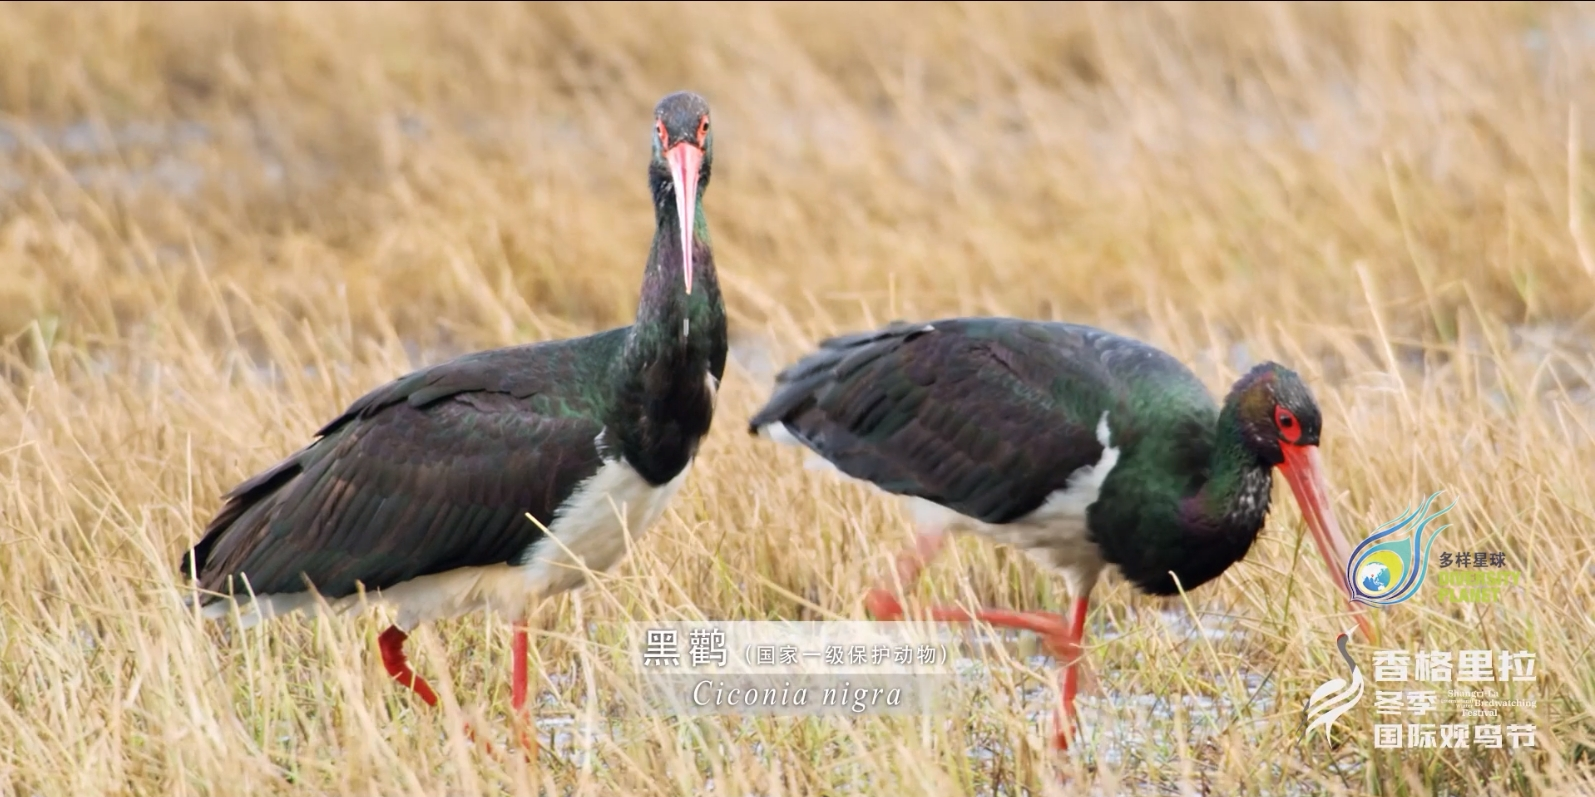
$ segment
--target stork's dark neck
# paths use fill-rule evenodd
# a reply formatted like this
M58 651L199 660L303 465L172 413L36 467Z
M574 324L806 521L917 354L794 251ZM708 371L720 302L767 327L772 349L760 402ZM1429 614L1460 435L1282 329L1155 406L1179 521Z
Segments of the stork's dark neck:
M1172 548L1167 570L1173 570L1180 578L1181 585L1188 590L1216 577L1244 557L1262 529L1269 508L1272 485L1272 470L1245 446L1236 403L1231 400L1220 413L1207 469L1208 477L1194 495L1181 502L1179 513L1180 542Z
M715 269L707 221L700 195L693 232L693 281L691 294L686 293L677 208L668 179L655 186L656 230L646 267L633 336L649 336L657 329L674 332L674 340L681 343L681 319L688 319L687 339L707 344L714 336L696 335L690 324L701 320L707 324L718 324L723 339L724 312ZM705 334L716 330L704 329Z
M725 313L717 280L704 210L700 200L694 225L692 294L686 293L676 204L666 177L662 186L657 174L653 180L657 229L646 266L636 318L612 373L614 392L606 420L606 449L623 454L627 462L652 484L663 484L678 475L695 455L699 441L708 431L715 398L708 379L712 374L716 388L723 373L727 349Z
M1221 411L1208 470L1209 479L1183 509L1193 531L1200 535L1217 535L1233 538L1255 538L1263 524L1269 507L1272 484L1272 469L1245 446L1236 405L1232 402Z
M1192 428L1191 443L1171 450L1139 452L1126 458L1103 486L1115 492L1115 506L1092 520L1104 527L1098 542L1106 557L1145 592L1161 595L1175 594L1179 588L1190 590L1216 577L1245 556L1262 527L1269 506L1272 484L1271 469L1246 448L1235 408L1227 405L1220 413L1210 438ZM1181 485L1159 478L1170 471L1194 475Z

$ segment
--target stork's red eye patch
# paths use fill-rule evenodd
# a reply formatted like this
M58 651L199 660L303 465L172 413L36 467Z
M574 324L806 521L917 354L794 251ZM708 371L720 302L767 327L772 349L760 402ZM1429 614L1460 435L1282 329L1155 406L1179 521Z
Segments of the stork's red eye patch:
M1276 407L1275 412L1276 425L1282 437L1288 442L1295 443L1301 436L1301 426L1294 414L1284 407Z

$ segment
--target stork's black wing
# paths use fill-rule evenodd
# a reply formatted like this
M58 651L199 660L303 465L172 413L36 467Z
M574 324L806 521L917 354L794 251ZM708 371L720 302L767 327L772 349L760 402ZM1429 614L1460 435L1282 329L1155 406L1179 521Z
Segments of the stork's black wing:
M556 509L602 462L596 439L602 429L598 388L623 329L586 338L481 352L413 373L370 392L320 431L318 440L226 494L226 503L180 568L206 590L244 594L243 575L256 595L304 591L307 579L329 599L353 593L359 581L368 591L455 568L513 562L544 534L525 514L548 526Z
M894 324L881 330L833 338L778 376L776 389L766 406L750 420L750 432L778 422L803 444L852 477L866 480L891 493L920 497L990 523L1005 523L1034 511L1079 468L1099 462L1105 449L1096 433L1103 412L1122 406L1123 392L1110 361L1120 348L1140 345L1083 327L992 318L971 318L919 324Z

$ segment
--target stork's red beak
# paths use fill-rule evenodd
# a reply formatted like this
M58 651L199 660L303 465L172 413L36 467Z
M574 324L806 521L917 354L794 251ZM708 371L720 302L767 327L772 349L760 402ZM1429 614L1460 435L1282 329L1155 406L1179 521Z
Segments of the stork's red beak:
M703 157L703 150L692 143L682 142L669 149L665 154L670 169L676 200L680 230L683 265L683 273L686 293L691 294L693 274L693 236L699 175Z
M1284 459L1279 468L1286 478L1301 509L1319 551L1330 571L1332 580L1347 598L1348 606L1367 641L1376 641L1373 629L1360 605L1350 600L1351 594L1345 575L1349 554L1330 503L1327 484L1316 445L1297 445L1280 441Z

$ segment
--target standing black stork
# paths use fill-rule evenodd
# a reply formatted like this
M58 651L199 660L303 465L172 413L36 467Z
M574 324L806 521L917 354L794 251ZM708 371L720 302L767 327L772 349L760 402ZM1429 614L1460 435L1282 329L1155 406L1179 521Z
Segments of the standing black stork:
M1065 665L1055 746L1066 749L1075 721L1076 668L1091 589L1109 563L1145 593L1168 596L1211 581L1244 556L1261 530L1270 504L1271 468L1279 468L1289 482L1334 581L1350 597L1342 575L1347 557L1319 462L1320 411L1298 375L1275 363L1262 363L1241 377L1220 408L1194 374L1171 356L1146 344L1086 326L1002 318L955 318L920 324L893 323L879 330L835 337L778 375L772 398L750 421L749 432L809 449L847 476L905 498L918 529L917 544L897 558L899 581L908 586L941 549L946 531L975 532L1023 551L1063 575L1073 601L1070 621L1047 613L933 607L924 616L943 622L979 621L1037 632ZM865 605L879 620L901 619L903 607L884 586L871 591Z
M710 174L713 141L708 104L695 93L666 95L656 106L649 178L657 223L634 324L587 336L477 352L408 374L366 394L319 431L315 442L236 487L180 567L200 587L206 617L226 617L230 595L242 606L245 626L298 609L317 610L316 592L337 612L357 604L359 586L397 611L395 623L378 638L386 671L435 707L436 694L407 664L402 644L416 625L488 607L514 622L512 702L518 722L525 719L527 634L523 620L534 601L584 584L583 566L594 573L611 569L626 553L626 531L637 537L656 521L682 481L710 425L727 352L726 321L701 202Z

